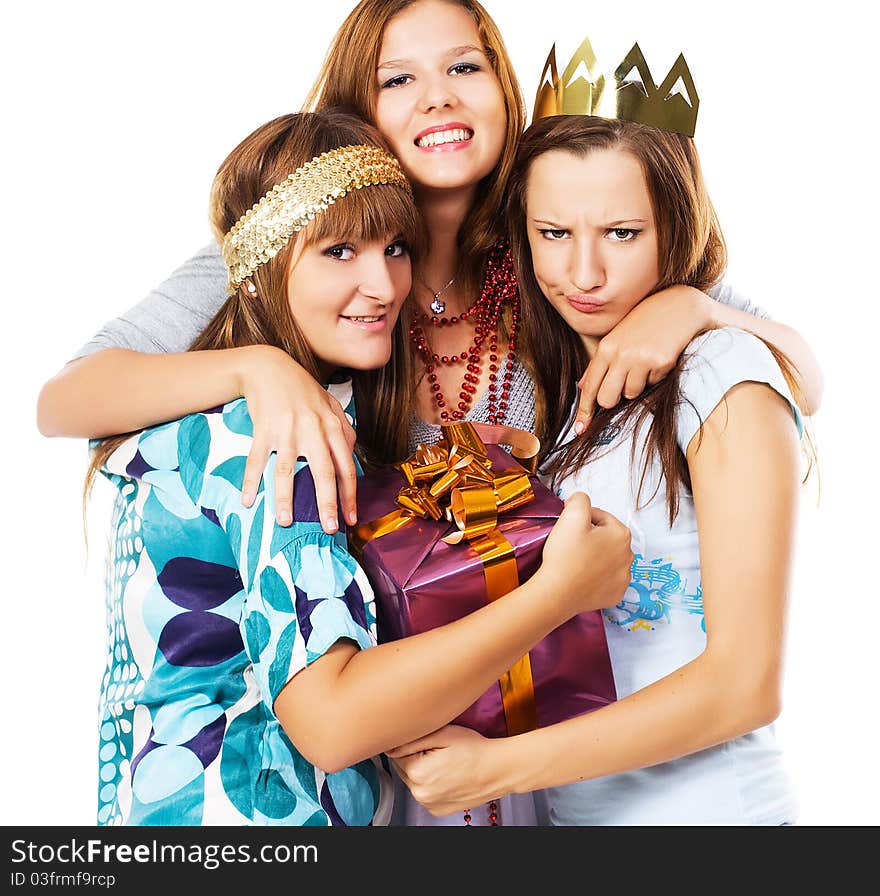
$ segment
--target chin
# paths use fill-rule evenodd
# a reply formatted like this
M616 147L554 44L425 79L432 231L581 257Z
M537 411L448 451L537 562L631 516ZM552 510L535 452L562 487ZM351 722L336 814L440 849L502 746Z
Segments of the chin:
M579 335L586 337L591 337L597 339L602 339L611 332L614 327L606 322L598 323L592 326L580 326Z
M353 358L343 362L343 366L351 370L366 371L377 370L385 366L389 361L391 354L390 350L382 355L375 355L368 357L361 356L357 358Z
M471 187L477 182L473 178L457 175L446 177L438 177L436 172L432 172L429 177L418 177L417 182L422 190L459 190Z
M443 190L454 190L472 187L478 183L484 176L470 166L450 165L446 167L439 164L430 167L426 166L424 171L413 171L413 179L424 189Z

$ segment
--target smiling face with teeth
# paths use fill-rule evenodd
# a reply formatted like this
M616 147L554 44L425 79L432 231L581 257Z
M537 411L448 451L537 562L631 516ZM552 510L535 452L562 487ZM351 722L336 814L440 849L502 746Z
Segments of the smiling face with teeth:
M502 87L487 57L476 22L464 8L447 0L419 0L392 18L384 29L377 71L377 93L374 118L416 190L475 190L478 183L496 167L502 153L507 135L507 117Z

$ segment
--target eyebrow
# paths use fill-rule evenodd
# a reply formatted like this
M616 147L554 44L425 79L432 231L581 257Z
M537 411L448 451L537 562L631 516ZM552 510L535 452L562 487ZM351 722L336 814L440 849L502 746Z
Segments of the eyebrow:
M609 222L603 226L614 228L612 227L618 227L624 224L639 223L644 224L648 223L646 219L634 218L627 218ZM531 220L537 224L546 224L552 226L558 226L556 222L550 220L533 217Z
M443 55L448 58L465 54L471 52L475 52L485 55L484 50L478 47L471 45L464 45L458 47L452 48ZM394 68L405 67L411 64L413 60L405 59L394 59L382 63L377 66L377 71L388 68Z

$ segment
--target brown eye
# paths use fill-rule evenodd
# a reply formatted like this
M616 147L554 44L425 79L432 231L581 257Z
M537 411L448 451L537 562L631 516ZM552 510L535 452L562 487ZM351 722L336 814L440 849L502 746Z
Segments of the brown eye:
M622 242L632 241L641 231L630 228L615 228L607 232L608 237L613 241Z
M328 248L323 253L327 256L338 260L346 261L351 259L354 254L354 247L347 244L339 244Z
M398 257L409 254L409 247L405 240L396 240L396 241L388 245L385 250L385 255L391 257Z
M389 79L381 84L381 89L399 87L406 85L413 79L411 75L403 74Z

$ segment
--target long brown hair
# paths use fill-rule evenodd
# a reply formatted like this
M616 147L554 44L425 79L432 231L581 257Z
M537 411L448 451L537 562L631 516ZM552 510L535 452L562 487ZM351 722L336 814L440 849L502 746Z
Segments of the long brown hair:
M638 159L644 173L657 229L660 272L654 292L679 283L705 291L722 279L728 255L717 218L705 186L694 141L681 135L625 121L585 116L557 116L539 119L523 135L513 175L507 211L509 233L522 299L522 331L527 344L537 345L539 339L553 351L535 352L531 360L536 383L537 430L542 446L539 462L556 483L598 453L604 432L611 423L633 432L632 460L635 464L637 445L634 437L645 421L648 425L638 501L652 456L658 457L666 482L666 497L671 526L678 512L680 487L691 488L687 459L676 442L675 413L681 401L680 377L688 356L680 357L669 375L635 399L625 400L612 409L598 407L584 433L563 445L556 447L572 423L571 410L578 396L578 382L590 360L582 341L544 296L536 280L530 254L526 218L526 188L530 168L535 159L551 150L562 150L581 157L599 149L619 149ZM800 393L792 363L781 351L767 344L796 398Z
M410 194L392 185L376 185L352 191L317 216L274 257L259 267L250 279L258 290L253 297L243 285L224 303L189 350L225 349L260 344L280 348L318 379L318 361L292 316L287 291L287 267L295 241L304 241L306 246L337 236L356 241L373 241L397 232L408 242L416 258L423 247L423 225ZM212 185L209 220L219 242L238 219L276 185L315 156L339 147L358 143L388 147L377 130L357 116L342 110L326 109L319 112L283 115L261 126L241 142L222 163ZM414 379L407 342L406 302L392 337L392 359L379 371L351 371L357 416L358 454L367 467L405 457ZM85 498L96 473L130 433L103 440L94 451L86 478Z
M487 57L500 83L504 97L507 122L505 146L497 165L479 184L474 203L458 232L458 246L461 258L460 283L468 294L478 291L486 256L490 248L504 235L502 227L502 209L509 179L515 160L516 147L525 124L525 111L522 93L498 27L477 0L445 0L466 10L475 22ZM329 106L346 106L374 124L377 93L376 75L384 30L390 20L420 0L361 0L341 25L330 47L321 71L306 100L305 107L319 109Z

